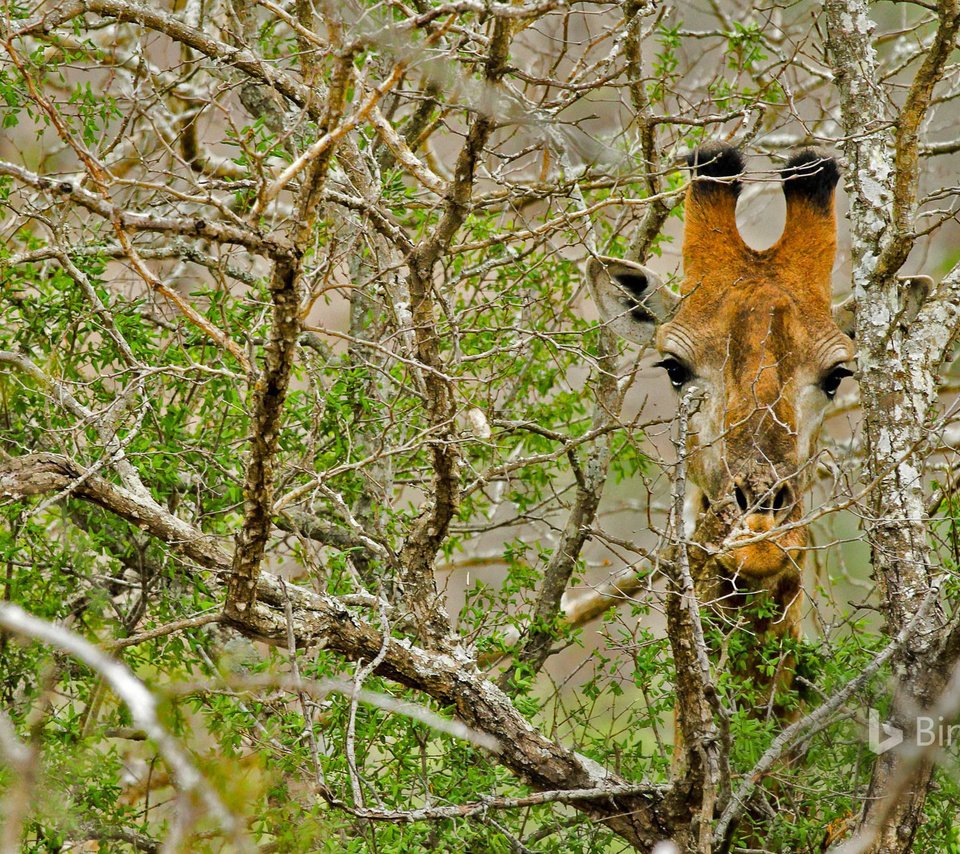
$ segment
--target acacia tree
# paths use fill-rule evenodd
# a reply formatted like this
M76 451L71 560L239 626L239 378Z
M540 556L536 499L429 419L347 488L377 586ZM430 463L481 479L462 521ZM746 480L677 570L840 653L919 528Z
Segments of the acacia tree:
M3 850L373 850L647 851L669 839L679 850L954 851L959 792L949 744L917 745L917 715L952 722L960 712L958 679L955 346L960 324L956 167L957 2L782 4L597 2L195 2L147 5L126 0L70 0L4 8L2 51L3 319L0 346L3 431L0 770ZM795 148L813 144L838 155L849 218L834 285L852 291L860 391L845 382L817 466L804 641L792 649L801 694L788 720L769 714L736 666L753 640L687 596L685 619L661 619L688 536L682 526L684 427L655 406L668 384L597 319L581 271L596 254L644 261L666 277L676 274L685 156L705 140L731 141L750 157L742 225L764 239L777 170ZM704 761L671 764L672 713L680 684L701 700L685 749ZM875 756L866 742L868 710L907 733L902 746Z

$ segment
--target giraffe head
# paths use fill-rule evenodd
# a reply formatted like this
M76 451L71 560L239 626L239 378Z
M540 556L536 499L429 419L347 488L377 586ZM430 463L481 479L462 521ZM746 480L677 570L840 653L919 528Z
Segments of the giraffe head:
M824 413L842 378L849 375L855 346L835 318L831 305L831 273L836 254L835 187L839 176L835 161L809 149L794 155L781 174L787 207L786 228L776 245L759 252L746 245L737 228L735 212L743 167L742 155L728 145L702 147L688 159L694 175L686 197L683 249L684 275L678 296L665 289L653 273L640 265L606 258L590 259L587 275L603 317L623 336L643 344L654 339L671 382L679 392L698 389L687 439L690 480L696 485L699 522L728 544L717 560L728 573L761 580L785 571L796 575L806 538L804 527L793 524L803 516L802 497L812 478L816 448ZM755 540L737 547L737 539Z

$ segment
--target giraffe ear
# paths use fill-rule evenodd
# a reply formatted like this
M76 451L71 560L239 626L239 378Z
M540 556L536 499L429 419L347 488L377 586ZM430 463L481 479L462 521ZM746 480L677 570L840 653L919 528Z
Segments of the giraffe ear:
M679 302L680 297L668 289L657 275L647 268L637 263L603 256L589 258L587 265L587 280L604 322L623 338L645 346L652 338L658 324L668 321L673 315Z
M851 295L839 303L833 306L832 312L834 321L843 333L852 339L855 333L856 309L856 302L855 297Z
M925 275L902 275L897 277L901 284L900 299L901 308L896 321L902 324L908 324L915 320L919 312L934 286L933 278ZM854 339L856 312L856 298L852 295L833 307L833 317L835 322L846 335Z
M901 304L902 308L901 323L908 324L914 321L934 288L934 280L928 275L904 275L897 277L901 284Z

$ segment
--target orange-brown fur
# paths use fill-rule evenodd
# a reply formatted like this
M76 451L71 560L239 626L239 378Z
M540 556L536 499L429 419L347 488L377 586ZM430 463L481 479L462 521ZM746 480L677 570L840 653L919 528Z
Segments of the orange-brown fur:
M692 416L688 444L691 479L702 493L694 540L706 548L694 552L692 563L701 603L716 603L729 618L746 602L768 596L776 606L774 617L749 619L745 627L757 640L799 637L802 606L802 564L807 538L805 528L797 523L803 515L802 497L810 483L822 409L814 389L828 371L853 356L853 344L834 322L831 310L831 274L837 247L832 183L828 188L812 179L787 191L787 223L781 239L768 250L756 251L745 244L736 226L737 185L700 179L690 185L685 210L683 299L671 320L658 328L656 343L662 354L687 364L704 390L699 412ZM747 664L754 677L772 690L790 687L793 667L786 661L773 685L756 671L756 661ZM724 156L724 148L700 150L699 159ZM738 547L735 541L772 532L768 538ZM778 500L790 503L774 509Z
M793 683L794 660L785 652L773 677L760 666L763 643L799 639L802 608L802 566L808 539L803 523L803 496L811 482L820 427L827 406L854 354L853 343L835 322L831 308L831 276L836 250L834 191L839 175L835 162L813 151L799 152L782 173L788 216L783 234L775 245L761 252L746 245L737 227L736 211L743 160L730 146L708 146L691 156L694 177L685 202L684 273L679 298L660 283L655 273L636 262L598 256L587 261L587 280L609 329L646 346L653 337L672 382L691 404L687 434L688 495L697 511L689 562L702 609L753 636L753 647L737 664L767 696L763 702L783 718L789 714L776 697ZM749 605L766 605L763 615Z

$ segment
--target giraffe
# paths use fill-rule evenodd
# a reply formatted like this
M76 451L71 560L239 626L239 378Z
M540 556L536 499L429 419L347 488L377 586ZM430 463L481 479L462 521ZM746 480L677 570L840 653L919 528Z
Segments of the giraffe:
M587 263L587 279L603 319L621 336L645 346L653 340L673 388L697 397L690 411L687 440L688 504L694 515L690 567L700 604L719 603L713 613L745 614L741 621L757 650L765 641L799 640L803 596L802 569L807 533L802 523L804 495L812 481L817 444L825 412L843 378L850 375L855 352L848 307L832 310L831 275L836 253L835 188L840 174L835 160L809 148L794 154L781 173L787 211L785 231L774 246L760 252L746 245L736 224L736 208L745 161L731 145L713 144L699 148L687 160L694 176L686 193L682 280L678 295L667 289L656 275L641 264L598 256ZM785 655L773 678L761 674L756 652L749 652L743 668L771 701L793 682L794 660ZM762 601L765 608L737 609L743 604ZM775 703L774 712L783 719L792 714Z

